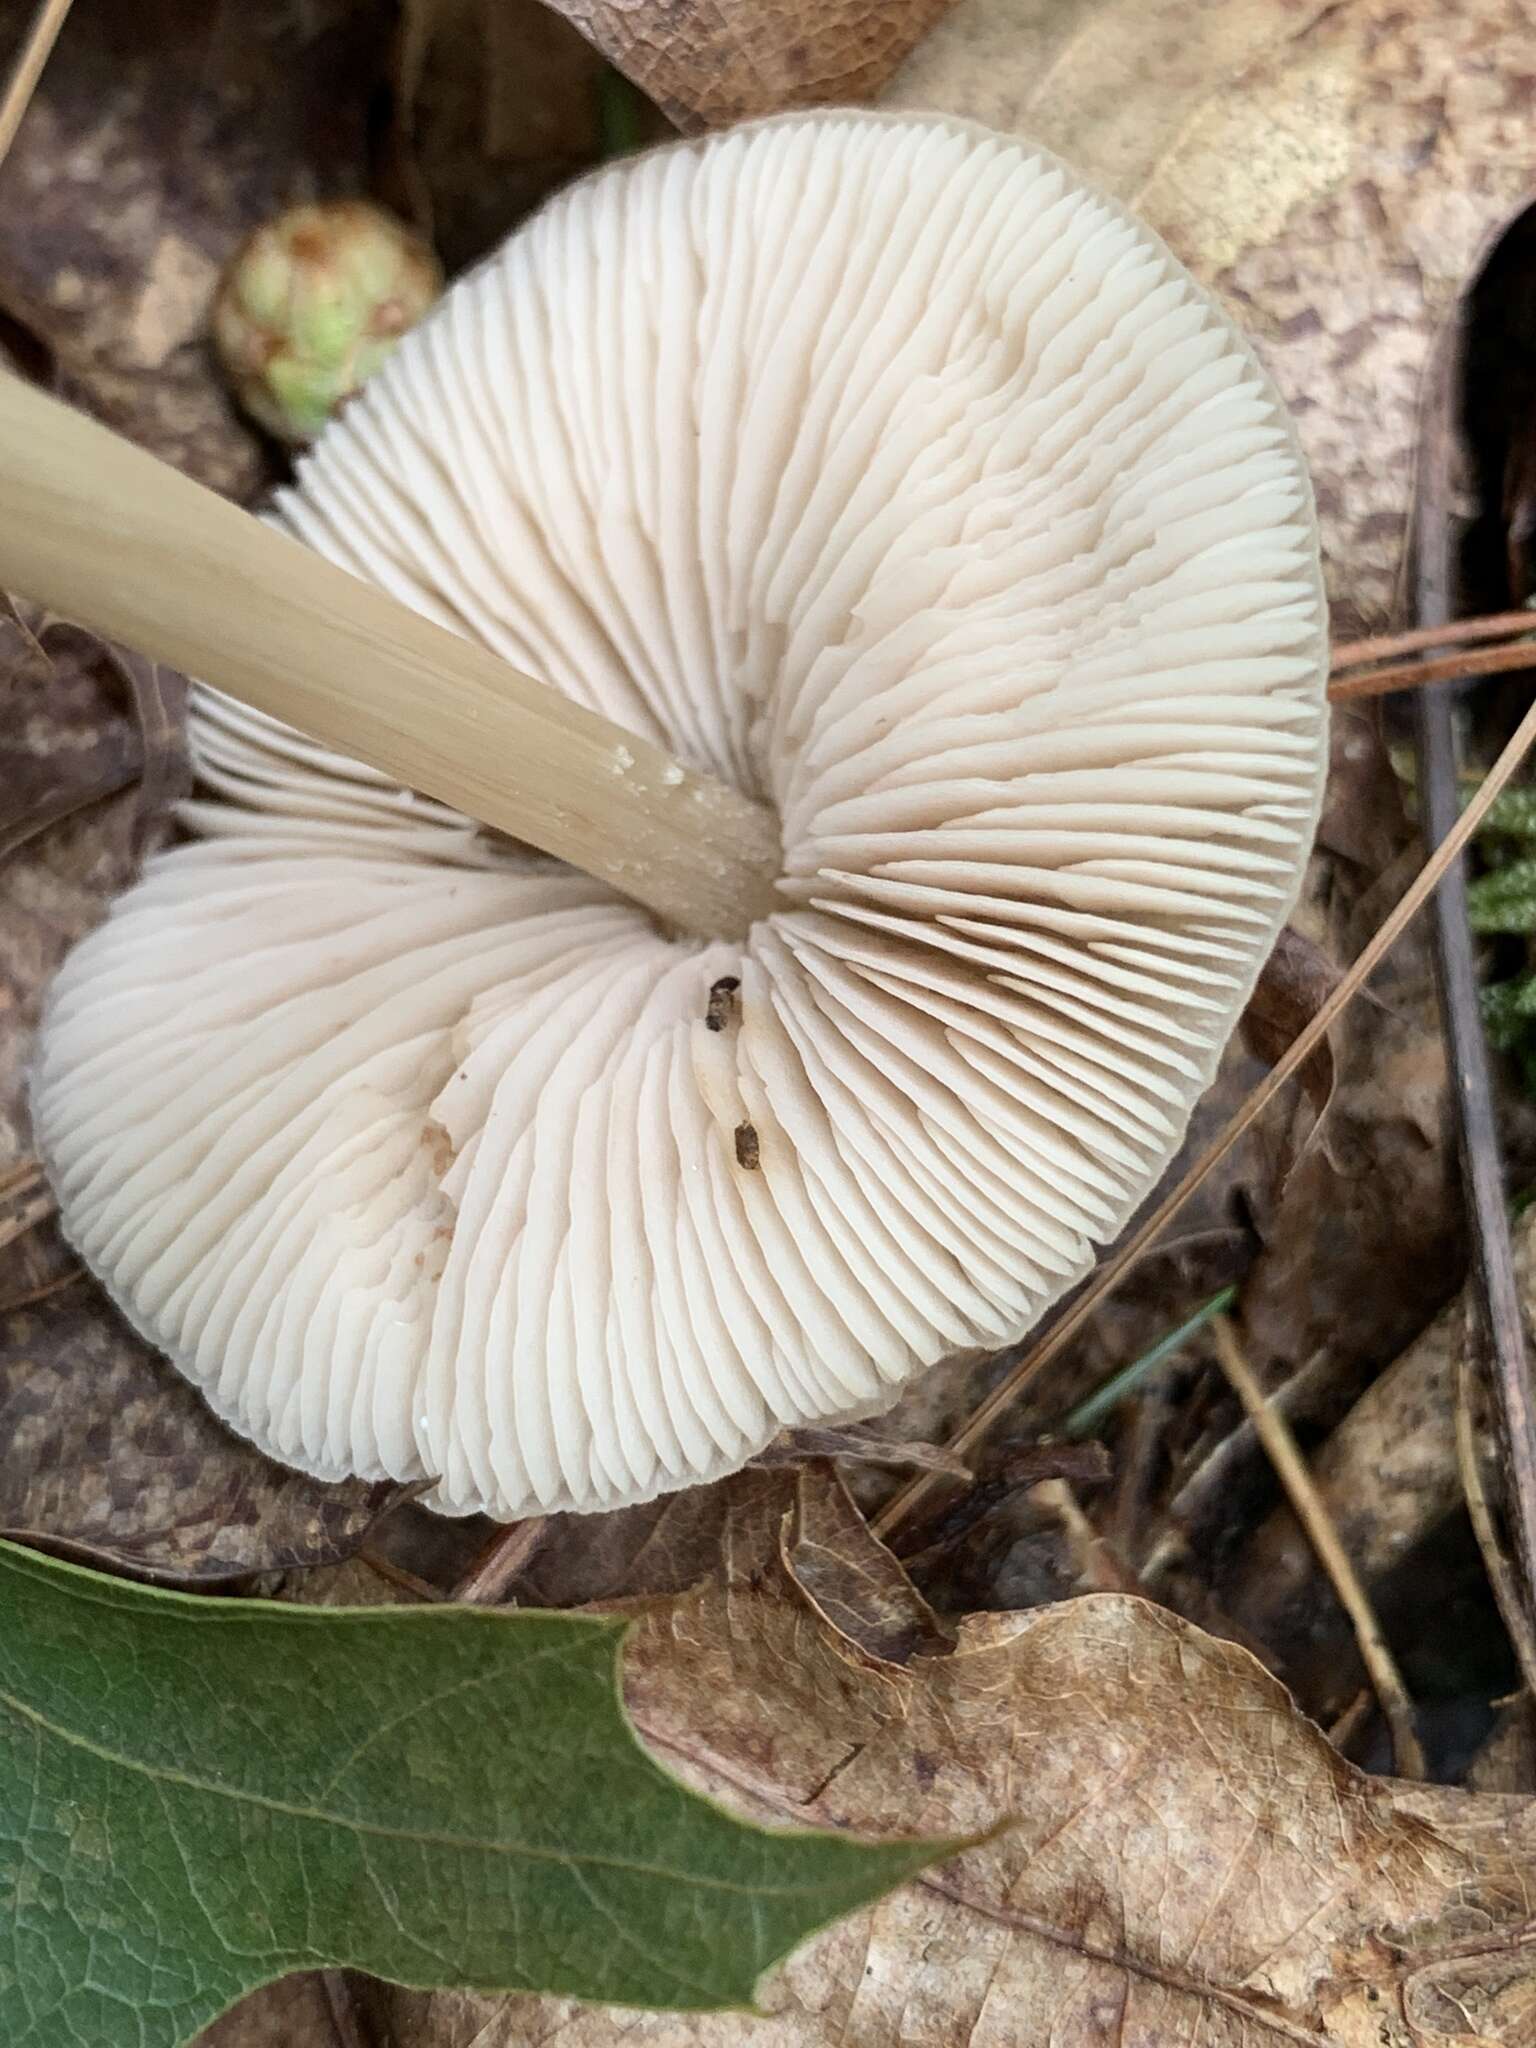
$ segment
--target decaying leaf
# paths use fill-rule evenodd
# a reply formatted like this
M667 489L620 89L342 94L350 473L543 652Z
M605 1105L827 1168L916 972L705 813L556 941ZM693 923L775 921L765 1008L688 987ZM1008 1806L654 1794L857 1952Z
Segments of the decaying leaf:
M907 1825L1005 1831L803 1950L768 1987L765 2019L666 2022L631 2012L584 2012L565 2002L369 1993L397 2039L426 2048L606 2048L621 2041L811 2048L852 2040L938 2048L1043 2042L1074 2048L1119 2041L1172 2048L1277 2048L1280 2043L1511 2048L1527 2040L1536 1978L1530 1887L1536 1868L1536 1801L1409 1791L1351 1770L1248 1654L1132 1597L1104 1594L1022 1614L970 1616L953 1655L874 1670L800 1600L777 1558L740 1548L734 1578L647 1613L633 1638L625 1695L645 1739L698 1782L754 1812L889 1832Z
M776 0L770 5L732 5L726 0L549 0L683 128L712 127L801 105L854 103L874 97L923 35L953 6L955 0Z
M1433 1320L1363 1394L1310 1460L1313 1479L1363 1582L1372 1587L1406 1562L1464 1504L1456 1437L1457 1380L1468 1355L1472 1297L1466 1291ZM1357 1670L1348 1623L1338 1607L1310 1545L1289 1511L1281 1506L1255 1526L1223 1576L1223 1596L1235 1619L1266 1644L1307 1698L1326 1704L1348 1689ZM1528 1211L1513 1232L1517 1275L1528 1291L1536 1269L1536 1211Z
M1322 947L1292 926L1285 926L1262 970L1241 1022L1245 1042L1256 1055L1273 1065L1318 1012L1341 978L1339 969ZM1325 1115L1334 1087L1335 1075L1331 1051L1325 1042L1305 1064L1299 1078L1318 1121Z
M403 1497L399 1486L351 1480L328 1486L265 1459L219 1424L194 1391L124 1324L95 1282L83 1277L0 1319L0 1533L31 1538L88 1561L180 1583L203 1583L327 1562L353 1552L375 1520Z
M917 1654L943 1655L951 1646L951 1633L922 1598L891 1550L873 1534L834 1468L824 1467L802 1470L796 1481L792 1507L780 1522L780 1560L802 1596L831 1630L869 1657L887 1665L907 1665Z
M368 103L387 61L392 11L386 0L310 0L303 7L209 6L202 0L140 0L133 7L79 6L67 22L0 175L0 309L44 347L62 393L213 488L243 499L269 477L268 456L256 434L237 416L205 344L208 311L221 267L247 232L292 200L353 192L366 173Z

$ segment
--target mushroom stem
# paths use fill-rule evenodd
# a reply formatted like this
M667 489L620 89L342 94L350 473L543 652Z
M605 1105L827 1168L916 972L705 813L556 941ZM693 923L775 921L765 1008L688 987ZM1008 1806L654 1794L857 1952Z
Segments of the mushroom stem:
M191 675L453 807L589 872L688 932L736 937L773 908L781 847L773 813L421 616L13 375L0 376L0 584Z

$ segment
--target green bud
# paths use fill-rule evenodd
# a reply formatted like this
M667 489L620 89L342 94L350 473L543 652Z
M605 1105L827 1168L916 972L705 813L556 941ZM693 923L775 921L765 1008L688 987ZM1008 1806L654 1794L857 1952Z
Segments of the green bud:
M351 200L291 207L250 237L228 266L214 307L214 343L241 405L257 422L286 443L301 445L313 440L346 399L378 368L403 333L420 319L442 291L442 273L428 245L388 213L367 201Z

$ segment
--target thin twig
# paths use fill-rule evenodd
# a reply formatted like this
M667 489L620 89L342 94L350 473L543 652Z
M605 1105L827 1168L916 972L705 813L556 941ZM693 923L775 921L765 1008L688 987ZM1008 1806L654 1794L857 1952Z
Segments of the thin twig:
M1072 1341L1125 1274L1210 1175L1255 1120L1325 1039L1330 1028L1396 943L1481 824L1487 812L1536 741L1536 706L1533 702L1465 810L1369 942L1288 1049L1178 1183L1132 1233L1035 1347L1000 1381L947 1446L958 1456L966 1457L1031 1380ZM939 1475L923 1473L898 1492L874 1521L875 1533L886 1538L937 1486Z
M1329 1741L1341 1754L1345 1753L1362 1730L1373 1708L1374 1696L1370 1687L1358 1691L1350 1702L1328 1727L1326 1733Z
M41 0L22 47L13 65L0 100L0 165L4 162L34 95L44 67L71 8L72 0Z
M1414 1727L1412 1704L1369 1599L1283 1416L1270 1404L1245 1359L1230 1320L1222 1314L1211 1324L1217 1355L1228 1380L1248 1414L1295 1513L1352 1624L1360 1654L1392 1736L1395 1761L1399 1776L1422 1780L1427 1774L1426 1760Z
M9 1315L17 1311L33 1307L76 1284L85 1277L86 1269L75 1265L69 1270L20 1294L0 1301L0 1314Z
M1358 674L1331 677L1327 692L1331 702L1348 701L1426 685L1455 682L1477 676L1536 668L1536 645L1527 642L1479 649L1448 655L1440 659L1411 661Z
M385 1554L365 1544L358 1553L358 1560L386 1584L425 1603L441 1602L445 1597L441 1589L401 1566Z
M1381 635L1335 645L1330 652L1331 670L1335 677L1348 668L1395 660L1425 650L1536 634L1536 613L1527 608L1492 614L1483 614L1441 624L1421 625L1395 634Z
M535 1517L499 1528L469 1570L457 1583L450 1597L457 1602L490 1605L498 1602L541 1544L549 1529L548 1517Z
M1503 1490L1518 1601L1528 1624L1536 1613L1536 1429L1523 1294L1515 1268L1503 1164L1468 907L1466 864L1459 858L1449 867L1433 901L1437 976L1480 1313L1503 1465ZM1412 557L1413 589L1417 628L1427 636L1448 632L1456 577L1452 530L1453 475L1456 467L1453 388L1465 358L1466 332L1459 320L1445 330L1437 345L1422 438ZM1430 847L1443 840L1456 820L1459 802L1458 753L1452 703L1440 692L1426 692L1416 703L1419 803L1422 836Z

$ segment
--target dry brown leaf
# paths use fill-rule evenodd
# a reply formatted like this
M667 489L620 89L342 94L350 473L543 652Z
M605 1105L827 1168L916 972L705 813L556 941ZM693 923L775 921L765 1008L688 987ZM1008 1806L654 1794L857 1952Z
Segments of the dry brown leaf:
M0 1315L0 1532L21 1537L83 1560L185 1585L325 1563L354 1551L378 1517L403 1497L400 1487L354 1480L328 1486L265 1459L217 1422L192 1387L125 1326L97 1285L83 1276L41 1300Z
M905 1665L919 1654L942 1655L953 1645L951 1633L920 1595L904 1569L884 1543L875 1537L834 1468L824 1465L805 1468L797 1475L792 1507L780 1523L780 1556L785 1569L804 1599L832 1630L867 1656L884 1664Z
M913 48L955 0L575 0L573 0L549 0L683 129L718 126L795 106L857 102L874 97Z
M1251 334L1293 409L1317 487L1336 630L1342 638L1386 624L1393 599L1410 501L1418 397L1435 327L1452 304L1485 237L1536 189L1536 129L1527 116L1536 63L1529 6L1514 0L1220 0L959 0L892 81L886 104L949 109L1034 138L1143 214Z
M1321 945L1293 927L1285 926L1261 972L1242 1019L1241 1027L1247 1047L1268 1064L1276 1062L1331 995L1342 976L1336 964ZM1298 1077L1319 1123L1326 1113L1336 1080L1332 1052L1326 1043L1308 1061Z
M392 12L387 0L306 0L304 7L209 6L202 0L136 0L134 7L78 6L67 22L0 175L0 309L46 349L62 393L215 489L246 498L266 481L270 465L260 440L236 414L204 342L208 310L222 264L251 229L290 200L352 192L366 175L366 121L388 52Z
M266 1986L242 2001L198 2038L195 2048L351 2048L338 2040L326 2003L322 1981L317 1973L294 1976Z
M869 1665L797 1599L778 1560L740 1548L735 1578L644 1614L627 1653L626 1696L644 1739L696 1782L763 1816L870 1830L1005 1828L986 1844L807 1946L768 1987L765 2017L667 2018L521 1998L503 2003L372 1989L368 2000L395 2039L423 2048L596 2048L640 2040L707 2048L820 2048L832 2043L1084 2048L1117 2042L1167 2048L1270 2048L1275 2045L1517 2048L1536 2013L1536 1802L1399 1788L1352 1771L1253 1659L1141 1600L1106 1594L1021 1614L970 1616L952 1657L919 1659L903 1670Z

